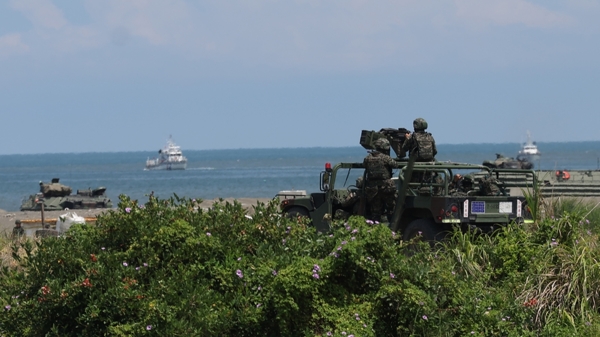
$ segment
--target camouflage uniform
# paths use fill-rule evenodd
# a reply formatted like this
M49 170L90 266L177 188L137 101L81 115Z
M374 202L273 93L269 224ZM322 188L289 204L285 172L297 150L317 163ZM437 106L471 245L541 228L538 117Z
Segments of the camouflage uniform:
M471 176L461 176L460 174L456 174L453 179L453 180L449 185L449 194L459 196L467 196L469 191L473 190L473 182Z
M427 122L421 118L417 118L413 123L414 131L410 138L409 138L403 143L402 150L404 152L408 151L409 155L416 155L416 162L425 162L434 161L437 151L434 138L431 133L425 132L427 128Z
M339 201L341 208L336 210L334 217L337 219L343 219L347 220L350 216L359 214L361 195L358 190L355 191L351 191L344 199ZM358 177L356 181L356 185L357 189L363 189L363 181L362 177Z
M365 196L370 208L372 221L381 221L381 216L385 210L387 214L391 216L395 207L396 191L396 187L392 179L392 168L399 168L399 163L392 159L389 155L385 154L387 143L387 150L389 150L389 142L381 138L381 144L376 144L376 151L371 152L363 161L366 172Z

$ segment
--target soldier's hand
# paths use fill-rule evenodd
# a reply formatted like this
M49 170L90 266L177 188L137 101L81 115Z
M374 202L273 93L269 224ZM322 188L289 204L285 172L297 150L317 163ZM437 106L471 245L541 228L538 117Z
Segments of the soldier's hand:
M405 135L405 139L409 139L411 136L411 134L410 133L406 133Z

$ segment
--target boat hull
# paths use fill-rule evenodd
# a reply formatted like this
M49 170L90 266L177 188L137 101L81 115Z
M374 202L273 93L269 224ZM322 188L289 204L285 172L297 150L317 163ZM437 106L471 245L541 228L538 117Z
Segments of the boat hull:
M171 163L163 162L164 163L156 164L147 164L145 168L147 170L185 170L187 166L187 162L175 162Z

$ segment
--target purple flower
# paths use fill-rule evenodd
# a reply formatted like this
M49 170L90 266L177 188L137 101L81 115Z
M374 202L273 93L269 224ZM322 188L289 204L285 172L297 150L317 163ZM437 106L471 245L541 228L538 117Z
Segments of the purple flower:
M239 278L243 278L243 275L242 271L238 269L237 271L236 269L236 274Z
M394 232L392 232L392 236L395 237L396 235L396 233Z
M145 205L140 205L138 206L140 209L144 209L145 207Z
M354 229L354 231L353 229L351 233L355 234L356 233L359 231L356 229Z
M126 267L128 266L128 263L127 262L123 262L122 265Z
M336 252L334 255L335 258L338 258L339 256Z
M11 306L10 305L7 305L3 308L6 308L4 309L8 311L11 310Z
M418 235L421 236L422 235L422 231L418 231Z
M366 220L366 223L368 224L372 224L375 223L371 220Z
M316 271L320 271L321 270L320 266L319 266L316 264L314 264L314 268L312 268Z
M131 211L131 209L132 208L129 207L125 208L125 212L128 213L132 212Z
M332 336L332 332L331 331L327 332L326 336L327 335L328 336Z
M390 278L393 278L391 279L395 278L395 274L391 273L390 274Z
M105 249L105 247L100 247L102 248L100 249L104 251Z
M340 245L337 249L338 251L341 250L342 250L342 248Z
M347 241L342 241L341 244L343 245L347 244Z
M144 268L145 267L148 267L148 264L147 263L143 263Z
M274 276L277 276L278 274L276 270L273 270L272 273Z
M261 303L258 303L256 306L256 308L259 308L261 305Z
M354 241L356 238L355 237L351 237L351 241Z
M209 232L207 232L206 234L207 236L211 236L213 235Z
M331 234L330 233L329 237L333 237L335 235Z
M261 286L258 286L257 290L259 291L263 288Z
M342 335L346 335L346 332L344 331L341 332Z
M355 337L353 336L355 335L352 334L348 335L348 337Z
M428 317L425 315L424 315L421 317L425 320L428 320Z
M146 328L147 331L150 331L152 329L152 325L147 325Z
M315 273L314 272L313 276L315 279L319 279L320 278L319 274Z
M140 269L140 268L139 266L134 269L138 270Z
M237 260L240 261L243 259L240 257L239 256Z
M286 241L286 239L282 239L282 244L285 245Z

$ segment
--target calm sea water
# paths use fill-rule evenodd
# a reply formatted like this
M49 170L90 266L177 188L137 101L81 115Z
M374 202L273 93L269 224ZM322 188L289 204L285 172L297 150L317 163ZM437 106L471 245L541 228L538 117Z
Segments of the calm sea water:
M156 152L80 153L20 155L0 155L0 209L17 212L24 197L39 192L39 181L49 182L54 177L60 178L60 182L76 190L103 186L107 188L107 193L116 205L120 193L142 201L153 191L159 198L168 198L175 193L180 196L205 199L234 197L272 198L281 190L300 189L309 192L319 190L319 174L325 163L362 161L367 152L360 146L339 148L250 149L194 151L182 149L188 160L188 169L183 171L144 171L145 160L156 156ZM600 169L600 141L596 142L537 143L543 157L534 164L536 169L550 170L561 169L573 170L582 169ZM437 160L480 164L485 160L494 160L496 152L515 157L519 149L519 144L515 143L483 144L438 145Z

